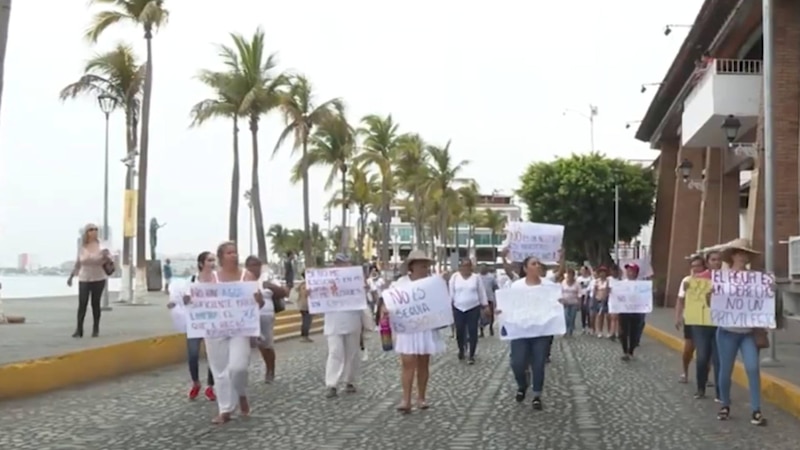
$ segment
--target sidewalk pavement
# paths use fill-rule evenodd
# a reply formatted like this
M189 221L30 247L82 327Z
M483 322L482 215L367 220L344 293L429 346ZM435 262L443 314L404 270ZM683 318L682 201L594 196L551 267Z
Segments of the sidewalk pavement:
M800 357L797 351L800 340L800 323L793 319L787 319L785 329L776 331L776 336L777 364L766 364L762 362L761 369L761 392L763 401L772 403L800 418ZM644 333L677 351L681 351L683 346L683 333L675 328L675 320L674 309L656 308L647 318L648 325ZM733 381L741 386L747 387L748 381L744 367L737 354L737 362L732 375ZM680 358L676 353L674 366L676 378L679 373L680 367ZM769 355L769 349L761 350L762 359ZM690 377L694 372L694 368L690 368Z
M776 330L777 358L780 364L773 367L762 366L762 371L769 374L794 384L800 387L800 339L800 322L789 317L786 321L786 329ZM647 323L652 326L679 339L683 340L683 331L675 329L675 312L673 308L655 308L653 312L647 316ZM676 377L680 371L680 363L676 358ZM769 355L769 349L761 350L762 358Z
M770 424L765 428L750 426L746 391L734 385L734 405L730 422L716 421L718 406L711 400L692 400L692 387L676 383L673 370L676 354L646 337L633 362L620 362L620 344L589 336L555 340L544 389L544 412L531 409L531 395L520 405L514 401L515 386L509 368L507 343L491 338L480 339L476 365L470 366L457 361L454 340L447 339L448 352L432 358L428 399L432 409L401 415L395 409L400 397L399 368L395 353L381 351L378 335L368 336L369 360L362 363L356 393L325 400L323 375L327 350L323 338L310 345L292 341L277 344L277 376L273 385L263 384L264 366L255 352L251 359L249 397L253 409L250 418L235 416L233 422L217 428L209 424L217 405L204 399L188 402L189 374L185 364L26 399L3 402L0 417L0 448L23 450L62 449L105 450L151 450L160 448L180 450L214 450L225 448L287 450L392 449L497 450L538 448L552 450L696 450L723 450L744 449L797 450L800 428L796 419L768 404L762 409Z
M111 311L102 311L99 338L91 338L92 315L90 307L84 325L85 337L81 339L71 338L76 326L77 300L76 296L21 299L3 299L6 314L26 317L26 324L0 325L0 365L52 356L115 344L176 333L166 307L168 296L162 292L151 292L146 295L144 301L150 304L141 306L116 303L118 293L110 293ZM287 309L296 309L294 305L287 304Z

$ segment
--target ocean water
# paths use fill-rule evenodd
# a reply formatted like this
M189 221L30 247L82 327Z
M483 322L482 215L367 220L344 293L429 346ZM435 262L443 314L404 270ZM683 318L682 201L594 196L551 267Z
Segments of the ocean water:
M0 296L7 299L16 298L26 298L45 297L68 296L77 295L78 289L78 283L75 279L72 287L67 286L67 276L44 276L34 275L30 276L10 275L0 275L0 283L2 283L2 289L0 289ZM110 292L119 292L121 284L121 278L113 278L109 280L109 288Z

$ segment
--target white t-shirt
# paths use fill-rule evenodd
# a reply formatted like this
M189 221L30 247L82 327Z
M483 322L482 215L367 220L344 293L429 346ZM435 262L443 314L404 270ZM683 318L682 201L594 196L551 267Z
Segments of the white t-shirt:
M463 312L470 310L476 307L489 305L484 284L480 276L476 274L472 274L466 279L459 273L455 273L450 277L449 286L450 297L454 307Z
M586 295L590 293L589 290L593 280L591 276L579 276L578 278L577 276L577 281L581 287L582 293L581 291L581 295Z
M374 278L370 277L368 280L369 292L375 292L379 294L383 291L385 285L385 281L382 277L378 277Z
M274 316L275 314L274 304L272 300L273 296L273 293L270 289L263 287L266 280L262 277L258 282L258 285L263 297L264 302L264 306L260 310L260 316Z
M579 282L575 279L572 285L568 284L566 279L561 282L562 290L562 298L565 305L578 305L580 301L579 297L581 293L581 287Z
M686 295L685 284L693 277L691 275L687 276L686 276L681 280L677 297L681 299L684 299Z
M528 285L525 278L520 278L515 281L511 284L511 288L533 288L544 285L555 285L555 283L545 278L541 278L541 283L537 285Z

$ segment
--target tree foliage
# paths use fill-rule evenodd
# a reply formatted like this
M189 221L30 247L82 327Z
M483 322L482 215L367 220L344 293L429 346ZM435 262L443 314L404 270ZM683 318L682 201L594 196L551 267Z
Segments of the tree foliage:
M529 220L536 222L560 224L565 225L565 249L568 253L569 259L581 261L587 259L594 264L608 263L610 259L609 252L614 242L614 198L615 184L619 185L619 238L624 241L634 238L650 220L654 212L655 184L653 170L619 159L611 159L597 153L585 155L575 155L550 162L537 162L530 165L521 178L522 185L518 193L528 208Z

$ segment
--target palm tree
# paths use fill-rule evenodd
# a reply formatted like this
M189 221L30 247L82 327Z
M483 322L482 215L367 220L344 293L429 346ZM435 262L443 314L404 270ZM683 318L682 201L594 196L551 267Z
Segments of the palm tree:
M457 195L454 188L455 184L468 181L458 176L469 163L466 159L455 164L450 149L451 142L449 140L444 147L430 146L427 147L431 160L429 166L431 186L438 198L440 203L439 212L439 220L440 236L443 251L442 260L446 257L446 252L448 240L448 209L444 205L457 203Z
M483 227L489 228L490 232L490 236L493 252L494 262L497 262L497 247L495 241L497 233L501 233L505 227L507 216L491 209L487 208L484 213L482 224Z
M145 78L145 69L138 60L131 46L120 43L113 50L96 55L87 62L84 69L84 73L77 81L66 86L60 93L61 100L71 99L83 94L98 96L102 95L110 97L114 100L115 105L124 111L126 126L126 149L129 156L135 153L138 141L137 134L141 101L142 90ZM123 241L123 266L130 268L132 262L131 253L131 239L126 237ZM126 190L133 187L132 171L129 170L126 176L125 185Z
M358 165L375 167L380 175L381 183L381 196L379 217L381 242L380 251L382 266L387 268L389 260L389 240L391 212L390 208L394 195L395 190L393 174L393 166L396 160L401 141L398 131L399 125L394 122L391 115L383 117L376 115L369 115L362 118L362 126L358 132L365 137L362 144L363 150L356 159Z
M308 173L308 145L312 130L336 113L343 114L343 105L341 99L335 98L316 105L311 84L305 76L297 75L290 78L288 91L279 96L279 104L285 120L286 126L279 137L273 152L273 157L291 134L294 140L292 149L292 153L300 149L302 153L300 159L302 164L303 200L305 241L303 247L304 257L308 265L312 262L312 250L310 212L310 199Z
M460 218L468 224L467 254L469 255L471 250L471 243L474 236L475 226L477 222L477 216L475 213L475 209L478 199L478 186L476 182L471 181L457 190L464 210Z
M243 99L240 93L236 91L237 83L236 73L230 72L218 72L203 70L198 75L199 80L214 91L214 96L196 103L191 111L192 122L191 126L200 126L208 120L214 118L221 118L230 119L232 123L233 151L233 166L231 178L231 191L229 215L229 230L228 239L233 242L238 242L238 219L240 191L240 169L239 165L240 157L239 150L238 125L241 114L240 109Z
M130 23L143 28L147 48L141 112L141 135L139 153L138 184L137 213L137 243L136 247L137 259L137 284L143 287L146 283L146 250L147 244L146 227L147 171L148 167L149 133L149 124L153 74L153 62L152 45L153 31L164 25L168 21L169 13L164 7L164 0L90 0L90 4L99 4L111 8L97 12L85 34L86 39L93 43L97 42L99 38L108 28L121 23Z
M347 232L347 213L349 206L347 191L347 174L349 165L357 150L354 130L348 123L343 112L330 116L322 121L310 139L308 152L305 161L301 158L293 168L291 180L294 184L304 179L308 169L315 166L330 166L330 172L325 185L326 190L333 186L338 177L341 188L341 197L345 199L340 205L342 210L339 241L339 250L344 252L347 246L348 239Z
M380 183L377 175L369 173L362 168L357 166L352 166L349 171L345 186L336 192L331 200L330 205L336 207L347 204L356 206L358 212L357 225L357 247L358 261L363 263L366 259L365 252L365 240L368 230L368 222L370 215L373 211L373 205L380 202Z
M263 30L258 28L249 40L240 34L232 33L233 47L221 46L221 55L224 63L233 74L234 92L241 93L241 102L238 113L248 119L251 136L252 153L251 184L250 188L259 258L266 262L268 257L262 207L260 199L258 131L260 119L278 106L281 88L287 83L284 75L274 73L277 63L275 54L266 55L265 46L265 36Z
M270 238L270 242L273 252L278 255L281 260L283 260L289 250L289 246L291 237L291 231L280 224L272 224L269 228L267 235Z
M397 160L395 164L395 176L399 188L406 192L408 196L407 201L410 207L405 210L409 212L409 218L414 224L415 228L414 237L414 245L428 251L427 241L424 236L424 226L428 211L429 202L426 197L430 187L430 180L428 168L429 154L426 150L427 145L418 134L403 135L400 140Z

